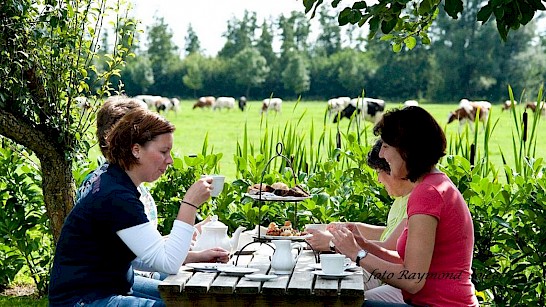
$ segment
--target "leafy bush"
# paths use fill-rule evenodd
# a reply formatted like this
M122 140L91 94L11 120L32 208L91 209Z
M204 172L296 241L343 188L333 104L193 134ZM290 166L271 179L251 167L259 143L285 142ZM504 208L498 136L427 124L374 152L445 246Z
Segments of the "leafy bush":
M0 261L2 265L0 271L1 287L5 287L25 264L28 268L37 287L39 296L46 293L49 279L49 268L52 257L52 240L49 229L49 223L47 218L40 187L41 178L33 168L29 167L28 161L21 159L21 152L26 154L21 147L17 147L4 139L4 143L0 151L0 202L3 208L0 212Z

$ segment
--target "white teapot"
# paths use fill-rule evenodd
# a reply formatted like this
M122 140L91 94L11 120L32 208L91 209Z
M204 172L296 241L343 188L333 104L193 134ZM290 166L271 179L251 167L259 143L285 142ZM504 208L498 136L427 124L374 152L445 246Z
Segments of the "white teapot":
M197 236L195 244L193 246L192 250L198 251L212 248L219 247L223 248L231 253L233 253L238 246L239 237L242 231L244 231L246 228L242 226L238 227L231 238L227 235L228 226L218 220L218 216L214 214L211 218L211 221L202 226L202 233L197 232Z

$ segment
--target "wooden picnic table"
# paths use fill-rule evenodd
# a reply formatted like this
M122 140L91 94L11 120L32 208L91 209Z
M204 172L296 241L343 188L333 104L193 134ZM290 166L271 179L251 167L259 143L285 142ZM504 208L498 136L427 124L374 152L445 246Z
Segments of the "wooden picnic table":
M361 306L364 299L364 281L365 271L358 267L354 270L353 275L340 279L324 279L313 274L309 265L316 262L314 253L310 250L303 250L299 256L295 267L290 275L281 275L277 278L269 281L252 281L242 277L230 276L216 272L195 272L190 268L183 266L176 275L170 275L159 286L160 293L167 306L204 306L208 307L220 305L225 306L293 306L297 304L301 306ZM243 266L260 269L257 273L270 274L275 273L270 267L270 258L274 250L262 243L253 254L233 256L230 262L234 263L237 259L237 266Z

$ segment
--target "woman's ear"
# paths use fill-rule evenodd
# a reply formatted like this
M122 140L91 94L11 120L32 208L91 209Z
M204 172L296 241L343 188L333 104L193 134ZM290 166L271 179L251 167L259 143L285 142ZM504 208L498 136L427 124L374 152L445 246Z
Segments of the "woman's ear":
M133 144L132 147L132 153L135 158L138 159L140 158L140 145L138 144Z

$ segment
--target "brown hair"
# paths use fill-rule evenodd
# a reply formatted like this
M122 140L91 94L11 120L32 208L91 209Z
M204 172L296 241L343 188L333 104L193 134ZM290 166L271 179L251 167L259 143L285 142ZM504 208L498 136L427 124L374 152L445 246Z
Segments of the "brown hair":
M119 96L112 96L107 99L97 113L96 122L97 129L96 130L96 134L98 141L99 147L103 155L106 157L107 146L106 137L110 129L126 114L130 111L137 108L144 108L143 104L138 100L121 95Z
M146 109L140 108L136 108L125 115L111 129L107 136L107 150L106 157L110 163L118 165L125 170L129 170L134 166L139 164L138 159L132 154L132 145L137 144L143 146L147 143L154 140L159 135L174 132L175 128L169 121L157 114Z
M405 162L408 173L406 178L412 182L416 182L422 176L431 171L432 167L445 155L446 145L446 140L444 132L437 122L427 111L420 107L411 106L400 109L393 109L384 114L382 118L375 126L373 130L375 135L379 135L383 142L396 148Z
M380 139L376 141L376 142L368 153L367 158L367 165L371 167L373 169L377 171L383 171L389 174L390 174L391 170L389 165L385 159L379 157L379 153L381 149L383 143L384 142Z

